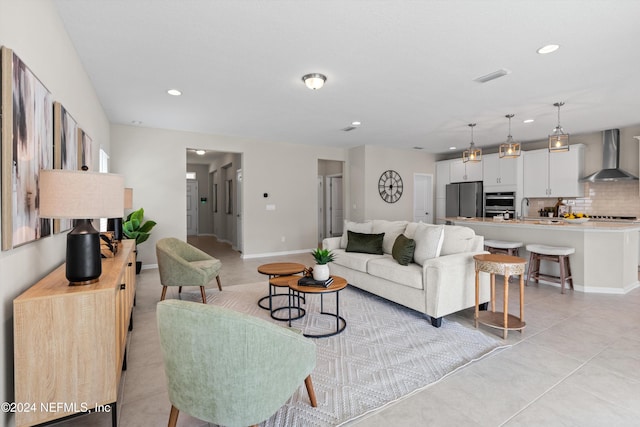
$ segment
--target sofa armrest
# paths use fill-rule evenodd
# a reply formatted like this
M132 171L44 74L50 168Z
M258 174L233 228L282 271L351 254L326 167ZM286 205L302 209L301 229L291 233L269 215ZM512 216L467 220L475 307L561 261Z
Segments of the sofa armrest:
M330 237L332 238L327 238L323 239L322 244L323 249L333 250L341 248L340 247L340 245L341 237Z
M467 252L442 256L428 260L423 267L423 278L424 282L427 313L434 317L439 317L471 307L475 305L475 262L472 256L489 252L482 251ZM487 275L480 275L480 303L489 301L490 296L489 289L489 281Z

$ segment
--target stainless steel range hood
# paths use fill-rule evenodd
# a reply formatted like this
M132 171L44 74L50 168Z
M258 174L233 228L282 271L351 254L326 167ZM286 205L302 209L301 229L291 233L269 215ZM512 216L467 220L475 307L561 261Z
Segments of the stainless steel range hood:
M619 129L611 129L603 131L603 166L601 170L583 178L579 181L586 182L596 182L625 181L637 180L639 178L619 168L620 146L620 142Z

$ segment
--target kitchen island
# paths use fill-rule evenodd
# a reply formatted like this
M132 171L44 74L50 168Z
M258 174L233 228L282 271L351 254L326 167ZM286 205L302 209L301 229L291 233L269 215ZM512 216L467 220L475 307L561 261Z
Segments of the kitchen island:
M571 267L575 289L582 292L593 293L624 294L639 286L638 277L638 254L640 223L624 223L591 221L581 224L568 223L559 219L536 218L516 220L495 221L491 218L472 218L448 217L443 219L451 224L467 226L473 229L477 235L481 235L488 239L523 242L524 246L528 244L542 244L554 246L565 246L575 248L575 253L570 256ZM558 266L554 263L543 262L541 266L544 271L558 276ZM520 251L520 255L528 260L529 256L524 247Z

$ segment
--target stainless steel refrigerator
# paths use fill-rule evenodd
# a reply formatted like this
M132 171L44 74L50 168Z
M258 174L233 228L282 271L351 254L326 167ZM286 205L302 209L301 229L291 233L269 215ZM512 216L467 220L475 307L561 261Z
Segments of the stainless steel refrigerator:
M483 217L483 187L481 181L474 182L456 183L446 185L446 217Z

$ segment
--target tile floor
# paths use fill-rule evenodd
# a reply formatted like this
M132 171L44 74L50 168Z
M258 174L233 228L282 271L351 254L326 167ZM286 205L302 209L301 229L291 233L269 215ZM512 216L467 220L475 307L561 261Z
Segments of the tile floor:
M424 390L354 422L350 426L576 426L640 426L640 287L626 295L596 295L570 291L562 295L557 287L541 285L525 287L525 318L527 326L523 333L510 332L507 341L513 346L469 366ZM129 338L128 369L123 376L118 414L120 427L166 426L170 407L167 396L155 322L155 307L160 295L158 272L154 270L144 270L138 277L137 304L134 310L134 328ZM223 261L222 279L223 287L259 281L266 279L255 270L259 264L284 260L312 264L309 254L280 257L243 260L225 244L218 243L211 237L189 238L193 243L213 253ZM111 414L89 414L56 425L68 427L83 426L111 426ZM473 325L473 309L447 317L464 324ZM181 413L178 426L209 426L205 423ZM513 284L510 296L510 312L518 313L518 294ZM499 334L496 330L480 327L489 334ZM178 293L169 291L167 298L176 298ZM208 293L219 292L213 284Z

